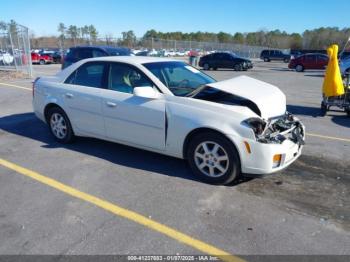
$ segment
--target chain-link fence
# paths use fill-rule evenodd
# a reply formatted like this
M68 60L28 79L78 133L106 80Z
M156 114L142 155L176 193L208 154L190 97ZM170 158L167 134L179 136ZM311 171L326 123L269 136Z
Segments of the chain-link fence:
M22 72L30 77L33 75L32 67L30 43L29 39L28 28L24 26L16 24L4 24L0 29L0 70L12 70Z
M241 57L254 58L259 58L262 50L267 49L271 49L271 47L258 46L254 46L242 44L230 43L208 42L189 41L167 40L150 38L152 39L142 39L142 46L149 49L162 50L164 49L169 50L177 51L178 50L182 51L187 50L197 50L205 53L215 51L224 51L233 52L237 55ZM281 50L287 52L289 50Z
M174 51L169 54L185 54L187 51L194 50L201 54L205 54L209 52L218 51L228 51L233 52L238 56L250 58L259 58L262 50L267 49L276 49L276 48L260 46L255 46L243 44L196 41L184 41L165 39L148 38L132 39L131 40L119 38L109 38L111 37L92 39L84 39L80 38L72 39L68 38L64 40L63 44L58 38L52 37L48 37L46 38L42 38L32 39L32 45L34 49L66 49L73 46L84 45L104 45L116 47L128 47L132 49L141 49L154 50L160 57L165 51ZM281 51L289 52L289 50L283 50Z

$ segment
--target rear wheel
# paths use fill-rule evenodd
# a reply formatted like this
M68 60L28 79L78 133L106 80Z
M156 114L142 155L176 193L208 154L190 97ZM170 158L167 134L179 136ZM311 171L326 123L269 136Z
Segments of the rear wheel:
M304 71L304 67L303 66L299 64L298 66L297 64L295 68L297 72L303 72Z
M48 116L48 121L51 133L58 142L66 144L67 143L71 143L74 139L75 138L73 130L71 126L71 124L67 116L64 111L60 108L56 107L49 109Z
M187 160L194 174L200 179L211 184L229 184L240 176L240 162L238 154L233 144L226 138L222 135L212 132L207 132L196 135L190 142L187 153Z
M40 65L44 65L45 64L45 60L40 60L39 63Z
M264 62L270 62L270 59L266 57L264 58Z
M206 70L210 70L210 65L207 63L206 62L203 66L203 69Z
M288 63L289 61L288 57L287 59L286 57L284 60L285 63Z
M323 101L321 104L321 116L326 116L327 112L327 106Z

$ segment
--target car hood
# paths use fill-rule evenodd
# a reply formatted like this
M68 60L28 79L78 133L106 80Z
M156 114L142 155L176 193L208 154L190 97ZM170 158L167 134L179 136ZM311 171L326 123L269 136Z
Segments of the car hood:
M262 81L246 76L239 76L228 80L207 84L207 86L217 89L222 91L248 100L252 102L257 106L261 113L261 117L265 119L273 118L274 117L284 115L286 111L286 97L282 91L277 87Z

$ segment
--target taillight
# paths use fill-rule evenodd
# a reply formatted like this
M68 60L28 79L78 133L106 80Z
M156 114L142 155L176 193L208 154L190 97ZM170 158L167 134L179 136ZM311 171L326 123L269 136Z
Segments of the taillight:
M33 82L32 89L32 97L34 98L35 89L35 85L36 83L40 78L41 77L37 77Z

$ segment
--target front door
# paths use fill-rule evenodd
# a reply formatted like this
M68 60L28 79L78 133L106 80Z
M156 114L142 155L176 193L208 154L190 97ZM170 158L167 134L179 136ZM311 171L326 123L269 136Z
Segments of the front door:
M165 146L165 102L162 98L156 99L150 99L133 96L133 87L154 86L154 84L138 69L130 65L119 63L111 63L108 70L108 80L107 89L102 90L102 110L104 118L106 133L107 137L115 141L125 142L129 144L160 150L164 150Z

